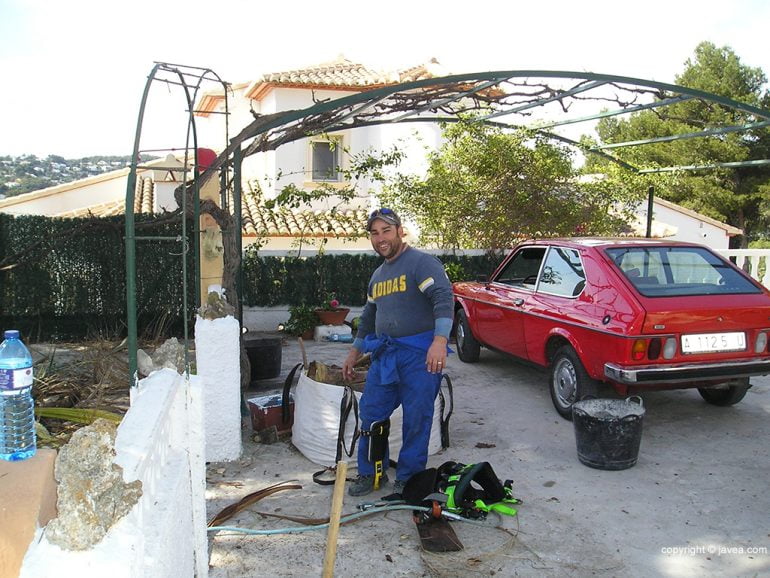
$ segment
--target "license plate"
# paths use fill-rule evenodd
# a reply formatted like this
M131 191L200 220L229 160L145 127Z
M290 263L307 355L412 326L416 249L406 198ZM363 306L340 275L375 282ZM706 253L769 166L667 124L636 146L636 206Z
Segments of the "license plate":
M681 339L681 344L683 353L696 353L745 350L746 346L745 332L732 332L728 333L696 334L683 335Z

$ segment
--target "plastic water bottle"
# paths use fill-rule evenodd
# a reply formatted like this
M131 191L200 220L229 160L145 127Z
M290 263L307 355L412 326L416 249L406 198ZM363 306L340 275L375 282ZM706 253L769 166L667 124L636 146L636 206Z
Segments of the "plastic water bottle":
M34 455L36 451L34 404L32 397L33 371L31 354L19 337L19 330L6 330L4 334L4 340L0 345L0 459L8 461L17 461L26 459Z

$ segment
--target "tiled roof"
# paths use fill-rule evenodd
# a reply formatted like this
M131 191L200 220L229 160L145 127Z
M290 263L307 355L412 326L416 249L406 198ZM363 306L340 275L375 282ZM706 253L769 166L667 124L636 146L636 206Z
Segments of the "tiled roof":
M434 72L428 69L438 67L438 61L434 58L427 63L418 65L402 71L380 71L369 68L362 64L352 62L341 55L337 60L295 70L265 74L262 78L262 82L277 84L331 86L343 86L347 87L381 85L412 81L435 76Z
M115 216L125 214L125 200L121 199L81 208L60 213L54 216L65 218L76 218L93 216L98 217ZM137 182L134 203L134 213L152 213L154 204L154 183L152 178L137 176Z
M288 237L302 236L309 237L325 237L354 238L362 235L368 212L362 209L352 209L336 211L294 210L283 207L269 209L265 206L258 184L254 181L249 181L243 191L242 206L243 234L249 236Z
M362 64L355 63L342 57L335 61L324 63L301 69L265 74L260 81L267 83L297 85L338 86L366 86L387 84L398 82L398 75L368 68Z
M253 237L322 237L355 238L362 235L368 212L362 209L334 211L294 210L282 207L269 210L265 205L257 181L250 181L245 185L242 197L242 235ZM66 218L115 216L124 214L125 200L117 200L61 213L55 216ZM134 209L135 214L152 212L154 194L154 185L151 179L140 177L137 181Z
M265 74L246 91L247 98L258 99L272 86L304 87L312 87L342 89L367 89L439 76L444 74L437 60L433 58L425 64L417 65L401 71L378 71L340 56L337 60L299 69Z

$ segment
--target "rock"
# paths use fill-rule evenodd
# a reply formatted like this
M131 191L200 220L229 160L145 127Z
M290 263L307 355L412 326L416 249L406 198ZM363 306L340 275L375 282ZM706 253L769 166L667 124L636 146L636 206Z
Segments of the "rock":
M137 352L137 358L138 370L142 375L147 376L153 371L168 368L172 369L181 374L185 372L185 347L174 336L159 346L151 355L140 349Z
M153 364L155 369L159 369L168 368L176 370L180 374L185 371L184 362L185 352L184 347L174 336L162 344L152 355Z
M235 310L233 306L228 303L218 292L210 292L207 296L206 302L202 304L198 311L199 315L205 319L211 320L224 317L235 314Z
M92 424L82 428L73 434L69 443L62 447L56 459L54 474L58 485L57 518L50 521L46 529L46 536L49 541L66 550L85 550L101 541L109 529L137 503L142 494L141 481L137 480L127 484L123 481L122 468L113 462L115 454L114 447L117 425L109 420L99 419Z
M143 376L148 376L151 372L155 370L153 362L151 356L141 349L137 349L137 361L138 369L139 373Z

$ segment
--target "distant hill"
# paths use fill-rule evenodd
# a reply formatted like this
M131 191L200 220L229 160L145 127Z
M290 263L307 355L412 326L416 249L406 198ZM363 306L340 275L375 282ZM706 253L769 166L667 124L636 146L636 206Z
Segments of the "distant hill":
M119 169L129 166L131 161L131 156L94 156L77 159L66 159L57 155L49 155L45 158L39 158L34 155L23 155L18 157L6 156L0 156L0 198L13 196L57 185ZM141 157L142 162L156 157Z

